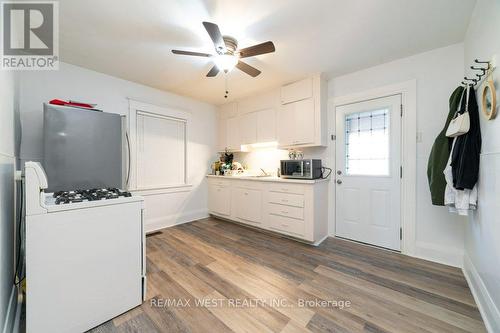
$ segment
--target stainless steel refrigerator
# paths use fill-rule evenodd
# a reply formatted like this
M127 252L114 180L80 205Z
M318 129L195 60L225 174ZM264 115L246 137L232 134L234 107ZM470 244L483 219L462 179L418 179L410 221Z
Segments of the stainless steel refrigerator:
M124 123L121 116L116 114L70 107L58 106L44 103L44 154L43 165L47 175L49 187L48 191L55 191L114 187L119 188L124 188L124 154L125 132Z

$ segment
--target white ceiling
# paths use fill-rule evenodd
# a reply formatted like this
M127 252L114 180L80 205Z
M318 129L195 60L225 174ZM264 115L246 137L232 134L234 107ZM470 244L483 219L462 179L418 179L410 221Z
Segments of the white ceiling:
M62 61L215 104L224 104L224 76L220 74L215 78L204 77L212 66L211 59L174 55L169 51L173 48L212 53L213 45L202 25L202 21L210 21L218 24L222 33L236 37L241 48L269 40L275 42L276 52L245 60L262 71L260 76L253 78L235 69L227 75L231 99L242 97L295 80L316 72L326 72L329 77L340 75L425 51L463 41L475 0L245 0L65 0L60 2L60 51Z

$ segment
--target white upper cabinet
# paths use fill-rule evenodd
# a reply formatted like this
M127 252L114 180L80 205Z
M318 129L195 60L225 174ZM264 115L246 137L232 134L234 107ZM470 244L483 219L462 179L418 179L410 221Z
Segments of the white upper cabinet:
M257 142L272 142L277 141L276 124L276 113L274 109L268 109L260 111L256 112L257 118L256 126L257 134Z
M314 143L315 137L315 129L314 114L315 110L314 105L314 100L310 98L307 99L283 105L280 111L279 124L279 137L278 135L279 144L283 146L304 145L309 145Z
M327 89L326 82L319 74L310 78L289 84L281 88L281 107L279 111L277 129L278 127L278 140L279 146L284 148L322 146L327 146Z
M251 144L257 142L257 114L255 111L254 113L250 113L240 116L239 118L240 140L241 144Z
M218 151L224 151L227 149L231 151L239 151L241 143L240 144L239 123L238 114L237 103L228 103L220 107L218 113L218 146L217 144Z
M281 104L285 104L313 97L313 82L312 78L308 78L303 80L299 81L286 85L281 88Z
M219 117L225 119L235 117L238 115L238 105L236 102L232 102L232 103L225 104L220 107L219 112Z
M227 146L227 119L221 118L219 115L218 120L218 125L217 140L218 138L217 145L217 150L220 152L225 151L225 150Z
M287 104L282 106L278 113L278 141L280 145L285 146L294 145L294 133L296 125L295 116L295 107L293 103L291 104Z
M240 134L239 129L239 121L238 117L234 117L232 118L228 118L226 121L226 148L232 151L239 151L241 146Z
M289 84L279 88L235 102L226 104L219 108L219 137L218 148L220 152L226 149L233 151L240 151L242 145L277 141L279 146L283 148L292 148L322 146L327 146L327 85L320 73L309 78Z

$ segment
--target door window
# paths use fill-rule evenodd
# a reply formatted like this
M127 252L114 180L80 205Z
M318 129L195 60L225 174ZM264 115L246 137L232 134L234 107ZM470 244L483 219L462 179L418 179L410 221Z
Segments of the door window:
M345 151L346 171L346 175L364 175L389 176L390 172L389 153L389 142L390 114L388 108L346 114L345 119L345 143L346 147Z

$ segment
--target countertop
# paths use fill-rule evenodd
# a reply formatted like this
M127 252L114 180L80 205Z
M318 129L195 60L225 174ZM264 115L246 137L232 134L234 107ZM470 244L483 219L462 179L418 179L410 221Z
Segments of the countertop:
M208 178L226 179L231 180L238 180L268 182L292 183L305 184L313 184L321 182L325 182L329 180L329 178L325 179L304 180L300 179L291 179L276 177L267 177L245 176L223 176L211 175L207 175Z

